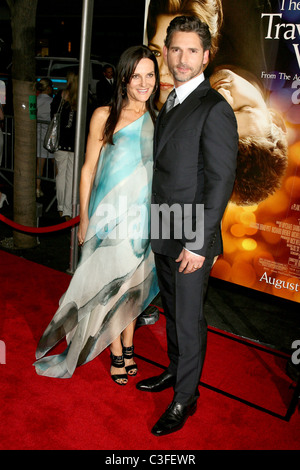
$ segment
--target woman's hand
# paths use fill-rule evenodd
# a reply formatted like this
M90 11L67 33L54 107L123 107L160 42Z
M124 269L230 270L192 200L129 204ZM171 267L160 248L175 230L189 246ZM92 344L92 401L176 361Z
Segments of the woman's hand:
M78 239L78 244L81 246L84 242L88 226L88 220L81 220L79 225L77 237Z

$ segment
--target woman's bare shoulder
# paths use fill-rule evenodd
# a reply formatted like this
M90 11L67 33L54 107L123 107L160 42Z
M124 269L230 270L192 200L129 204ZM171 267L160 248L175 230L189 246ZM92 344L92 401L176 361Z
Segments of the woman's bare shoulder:
M90 136L92 136L98 140L102 140L103 139L103 135L106 122L109 115L110 108L108 106L106 107L102 107L96 108L94 112L93 113L90 123Z
M96 108L94 112L92 117L94 120L101 121L106 121L109 115L110 108L107 106L102 106L104 107L100 107Z

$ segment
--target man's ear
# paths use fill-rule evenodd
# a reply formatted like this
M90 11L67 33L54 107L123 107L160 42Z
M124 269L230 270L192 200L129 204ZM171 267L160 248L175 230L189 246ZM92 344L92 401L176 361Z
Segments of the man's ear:
M204 51L203 60L203 65L207 65L209 62L209 50L205 50L207 51Z

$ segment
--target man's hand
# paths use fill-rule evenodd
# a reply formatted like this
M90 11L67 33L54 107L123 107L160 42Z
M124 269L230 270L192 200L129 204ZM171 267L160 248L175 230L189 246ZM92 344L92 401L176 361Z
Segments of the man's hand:
M180 272L182 272L186 274L195 272L196 270L201 268L204 262L205 258L205 257L190 252L183 248L183 249L179 256L175 261L180 262L179 271Z

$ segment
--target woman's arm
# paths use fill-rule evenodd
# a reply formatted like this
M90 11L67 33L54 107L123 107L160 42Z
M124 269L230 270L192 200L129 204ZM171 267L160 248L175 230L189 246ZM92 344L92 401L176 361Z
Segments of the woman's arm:
M103 107L95 110L91 119L89 133L87 141L85 161L81 171L80 188L79 187L80 195L80 223L78 233L78 240L81 245L84 240L89 222L88 215L88 210L91 192L100 153L102 146L103 133L105 124L109 113L109 107Z

